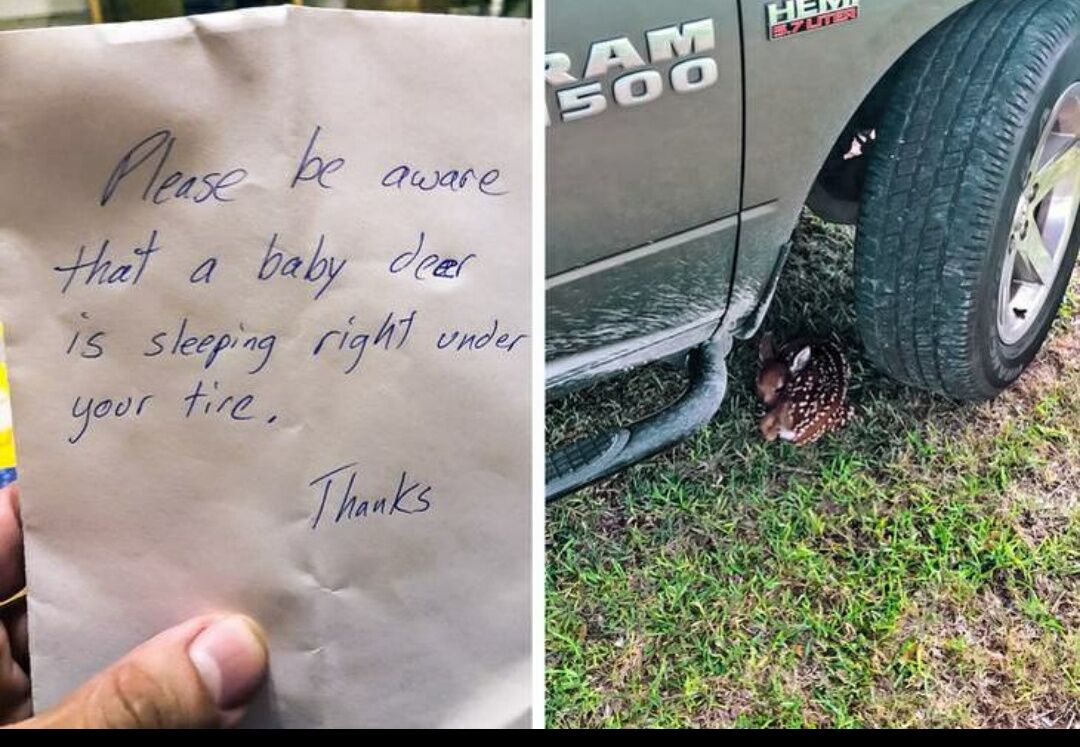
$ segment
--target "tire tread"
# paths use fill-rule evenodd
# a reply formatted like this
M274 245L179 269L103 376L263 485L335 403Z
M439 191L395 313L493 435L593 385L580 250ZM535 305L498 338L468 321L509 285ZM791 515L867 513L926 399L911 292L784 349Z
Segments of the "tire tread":
M989 249L1010 174L1014 145L1028 126L1029 113L1063 39L1074 30L1080 15L1080 0L982 0L953 15L918 44L902 61L870 161L858 227L855 275L859 328L867 354L878 366L899 380L960 399L981 400L997 393L976 366L974 323L982 278L988 268Z

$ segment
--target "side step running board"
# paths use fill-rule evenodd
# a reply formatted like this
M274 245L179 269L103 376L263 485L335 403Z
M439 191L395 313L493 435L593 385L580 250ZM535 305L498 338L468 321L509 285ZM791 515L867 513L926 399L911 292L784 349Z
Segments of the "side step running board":
M688 366L690 380L688 389L676 403L649 418L633 425L577 441L546 455L545 463L546 501L553 501L682 441L711 420L722 403L727 388L727 370L725 360L733 342L727 335L720 335L690 352Z

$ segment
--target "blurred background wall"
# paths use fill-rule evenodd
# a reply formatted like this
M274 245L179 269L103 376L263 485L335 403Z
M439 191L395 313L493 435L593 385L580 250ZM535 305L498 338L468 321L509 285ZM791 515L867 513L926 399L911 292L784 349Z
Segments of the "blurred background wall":
M220 11L248 7L283 4L281 0L272 1L256 0L3 0L0 4L0 30L6 30L46 26L139 20ZM317 7L488 15L531 16L531 0L304 0L293 3Z

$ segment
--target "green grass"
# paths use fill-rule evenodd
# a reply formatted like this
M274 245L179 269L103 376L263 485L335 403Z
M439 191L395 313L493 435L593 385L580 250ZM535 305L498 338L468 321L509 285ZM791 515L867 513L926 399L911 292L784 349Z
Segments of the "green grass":
M860 358L852 308L850 233L805 217L767 324L782 338L804 334L836 337L851 350L858 421L843 432L805 449L766 444L757 436L753 344L743 343L734 350L729 398L713 424L679 447L547 509L547 721L551 727L688 726L830 727L1065 726L1080 723L1080 297L1075 284L1051 342L1018 386L993 403L967 407L893 384ZM639 417L684 386L681 377L657 365L548 406L549 441L558 442L604 424Z

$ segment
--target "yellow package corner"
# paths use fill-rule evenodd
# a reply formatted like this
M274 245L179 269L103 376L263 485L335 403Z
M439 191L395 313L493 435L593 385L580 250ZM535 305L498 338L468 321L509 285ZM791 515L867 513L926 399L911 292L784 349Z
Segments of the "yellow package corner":
M16 461L9 382L8 383L4 343L4 326L0 322L0 471L16 467Z

